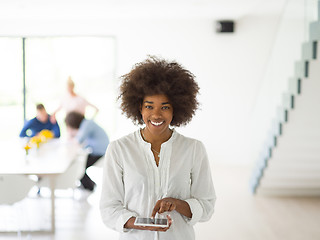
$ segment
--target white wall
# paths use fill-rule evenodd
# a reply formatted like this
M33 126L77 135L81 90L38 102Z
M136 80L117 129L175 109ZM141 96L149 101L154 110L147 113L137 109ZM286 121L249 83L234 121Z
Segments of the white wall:
M275 33L281 4L273 14L263 15L258 13L240 18L236 23L236 32L232 34L215 34L214 29L214 19L202 18L186 19L188 18L164 19L156 18L152 19L126 18L113 19L89 17L64 18L45 17L9 18L5 19L6 24L0 24L0 36L49 36L84 35L114 36L117 40L117 75L119 76L128 72L133 64L146 58L147 54L158 55L168 59L175 59L195 74L201 88L200 102L201 108L189 126L177 130L180 132L203 141L207 147L210 158L215 162L220 162L236 164L249 164L255 161L251 141L251 131L250 120L259 82L264 73L264 68L271 48ZM119 113L116 117L118 125L113 138L119 137L136 129L130 121L126 119Z
M214 19L166 20L133 21L126 23L127 30L118 34L119 52L119 74L126 73L134 63L143 59L148 54L160 55L166 58L175 59L193 72L197 77L201 90L200 100L201 104L201 109L189 126L179 129L179 131L193 137L201 139L207 147L209 155L213 161L236 164L250 163L255 160L252 156L250 118L252 114L253 103L257 89L271 45L274 35L277 16L248 16L237 21L236 33L225 35L214 33ZM123 135L128 128L133 129L127 119L119 123L127 127L121 129L119 135Z

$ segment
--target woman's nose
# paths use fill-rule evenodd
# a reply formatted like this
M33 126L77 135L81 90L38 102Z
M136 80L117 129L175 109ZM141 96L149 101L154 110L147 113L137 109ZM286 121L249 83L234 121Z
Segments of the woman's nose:
M161 117L161 109L159 109L155 108L153 112L153 117L157 118L160 117Z

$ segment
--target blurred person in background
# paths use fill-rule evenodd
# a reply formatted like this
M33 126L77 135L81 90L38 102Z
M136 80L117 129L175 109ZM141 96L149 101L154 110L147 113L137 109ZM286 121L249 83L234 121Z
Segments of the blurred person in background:
M65 121L69 135L72 138L79 142L83 147L83 148L88 149L89 153L86 165L86 169L94 164L103 157L106 151L109 141L108 135L106 133L99 125L92 120L86 119L83 114L73 111L67 114ZM94 189L96 184L85 172L84 175L80 181L83 188L92 192Z
M36 117L26 122L23 127L21 131L19 136L22 137L33 137L40 133L43 130L49 130L53 133L55 138L59 138L60 136L60 128L57 122L53 123L50 120L50 116L47 112L43 104L37 104L36 107L37 113Z
M75 84L70 75L67 81L67 92L61 101L59 107L55 110L51 116L51 122L55 123L56 121L56 115L61 109L65 110L66 114L66 116L69 112L74 111L78 112L85 116L86 110L88 106L92 107L95 111L93 118L95 117L99 110L97 107L88 101L83 97L79 95L74 91L75 85Z

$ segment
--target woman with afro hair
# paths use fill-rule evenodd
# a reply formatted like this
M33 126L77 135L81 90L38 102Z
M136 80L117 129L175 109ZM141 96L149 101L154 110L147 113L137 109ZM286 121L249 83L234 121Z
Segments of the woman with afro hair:
M129 73L123 76L120 91L121 108L124 114L136 124L144 127L109 144L105 157L100 209L103 222L109 227L119 232L121 240L129 239L146 240L156 239L163 240L190 240L195 239L193 225L198 222L209 220L213 213L216 198L211 175L209 162L204 145L200 141L180 135L174 128L185 125L190 122L198 106L197 95L200 89L194 79L194 75L176 62L150 56L144 61L135 65ZM134 225L137 217L167 218L169 223L167 227L143 226Z

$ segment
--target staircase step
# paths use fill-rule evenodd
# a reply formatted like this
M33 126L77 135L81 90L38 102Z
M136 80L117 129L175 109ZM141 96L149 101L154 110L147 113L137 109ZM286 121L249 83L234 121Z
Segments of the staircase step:
M315 41L320 40L320 21L318 21L310 23L309 31L310 33L310 41Z
M276 119L272 120L274 121L280 123L278 124L286 122L288 118L288 110L283 106L279 107L277 107L276 115ZM274 126L276 131L277 131L280 131L281 134L281 129L282 126L277 126L273 122L272 126ZM277 130L278 127L280 128Z
M283 109L290 109L294 108L294 96L292 94L288 93L284 93L282 97L282 105Z
M306 61L318 59L319 54L318 41L320 40L314 40L307 42L303 43L302 48L301 60Z
M313 52L312 59L315 60L320 59L320 54L319 47L320 49L319 43L320 41L318 40L314 40L313 42L312 40L313 46Z
M272 126L271 124L270 134L272 134L272 137L277 137L281 135L282 133L282 128L281 121L279 119L275 119L273 120L272 121Z
M320 1L318 0L317 8L318 10L318 20L320 20Z
M301 59L305 61L308 60L315 59L316 55L315 50L316 52L316 46L314 45L314 41L309 41L311 42L306 42L302 44L302 52Z
M308 65L309 65L309 61L305 60L303 61L299 61L295 62L295 75L293 75L297 78L304 78L308 77L309 70Z
M296 95L300 94L301 90L301 78L298 78L293 77L289 78L288 84L289 88L289 94Z
M251 187L256 190L257 194L284 196L320 196L320 94L320 67L318 42L313 40L309 43L304 44L303 56L303 60L295 63L296 69L294 77L288 79L288 92L283 95L282 103L277 109L277 115L272 124L265 142L264 148L260 155L251 179ZM320 24L316 24L320 32ZM311 57L311 60L306 59ZM318 56L318 59L313 59Z

